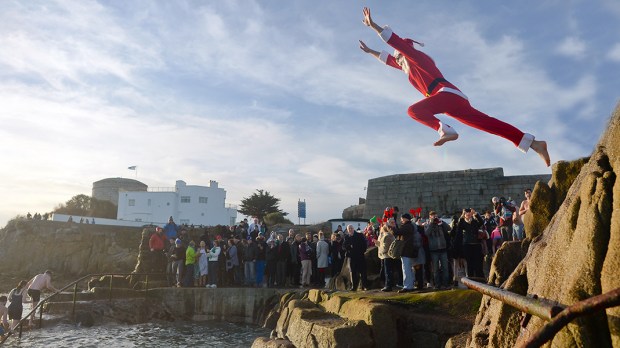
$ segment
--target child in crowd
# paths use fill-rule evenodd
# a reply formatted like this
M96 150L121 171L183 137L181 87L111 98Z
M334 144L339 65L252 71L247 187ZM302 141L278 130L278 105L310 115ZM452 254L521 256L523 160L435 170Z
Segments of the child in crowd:
M499 226L493 230L491 234L492 246L492 250L493 254L495 254L497 250L503 244L503 240L501 232Z
M6 306L7 301L7 297L3 295L4 296L0 296L0 322L1 320L0 327L0 338L4 338L5 333L8 332L9 328L8 317L8 309Z

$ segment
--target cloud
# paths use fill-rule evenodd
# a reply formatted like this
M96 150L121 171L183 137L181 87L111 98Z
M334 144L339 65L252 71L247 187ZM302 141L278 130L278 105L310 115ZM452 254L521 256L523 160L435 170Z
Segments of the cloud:
M178 178L199 186L216 179L227 192L227 203L238 203L257 189L265 189L282 199L282 208L294 216L297 200L307 198L309 223L340 216L342 209L357 202L368 179L391 174L502 166L509 175L549 172L535 154L523 155L509 142L452 121L462 138L439 148L432 146L438 133L408 118L407 107L423 98L400 71L386 67L357 48L359 37L375 48L392 51L361 23L359 5L335 2L270 4L246 0L219 2L164 2L92 3L53 2L3 3L0 7L0 46L0 104L4 106L0 118L0 148L4 149L0 177L7 185L0 220L30 210L45 211L79 193L90 193L92 182L108 177L136 175L125 168L138 165L138 179L152 186L172 187ZM549 141L553 160L568 158L589 152L594 131L577 138L574 130L596 119L600 105L600 77L595 70L576 69L577 60L569 59L559 68L557 53L577 57L579 51L538 51L527 26L494 32L476 5L463 5L463 11L443 11L435 5L423 5L424 15L413 26L399 4L387 7L384 17L394 19L394 29L407 28L428 45L423 49L434 58L446 77L466 93L475 107ZM618 62L617 46L606 57ZM563 81L565 68L574 73Z
M582 59L585 57L585 53L587 49L586 45L584 41L577 37L571 36L572 37L567 37L558 44L555 49L558 54L562 55L576 59Z
M610 50L608 51L607 56L606 56L608 60L615 62L620 62L620 43L616 43L616 44L612 46Z

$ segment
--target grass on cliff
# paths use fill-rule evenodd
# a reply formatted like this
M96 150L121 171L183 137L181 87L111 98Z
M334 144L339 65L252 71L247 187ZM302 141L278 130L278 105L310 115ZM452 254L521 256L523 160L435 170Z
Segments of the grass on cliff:
M386 294L381 292L377 292L339 293L339 296L347 298L361 298L370 299L376 301L405 304L417 309L422 310L441 312L460 317L468 317L476 315L480 306L482 295L474 290L464 289L453 289L455 290L438 291L419 293L408 293L402 294L394 293L386 296Z

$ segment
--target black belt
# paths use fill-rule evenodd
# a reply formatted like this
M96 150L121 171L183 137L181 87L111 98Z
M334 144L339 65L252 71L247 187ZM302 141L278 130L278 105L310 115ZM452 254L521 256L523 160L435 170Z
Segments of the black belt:
M436 78L430 83L427 90L426 97L429 97L434 89L436 88L439 83L443 82L447 82L449 83L446 79L442 78Z

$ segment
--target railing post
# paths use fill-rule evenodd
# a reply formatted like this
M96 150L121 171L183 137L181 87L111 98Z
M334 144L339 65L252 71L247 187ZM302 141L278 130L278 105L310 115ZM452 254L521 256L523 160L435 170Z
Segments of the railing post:
M110 275L109 293L109 302L112 302L112 295L113 281L113 277L114 276Z
M19 324L19 334L18 336L21 340L22 334L22 332L23 326L21 322Z
M72 315L72 318L75 318L75 311L77 296L77 284L76 282L74 286L73 297Z

